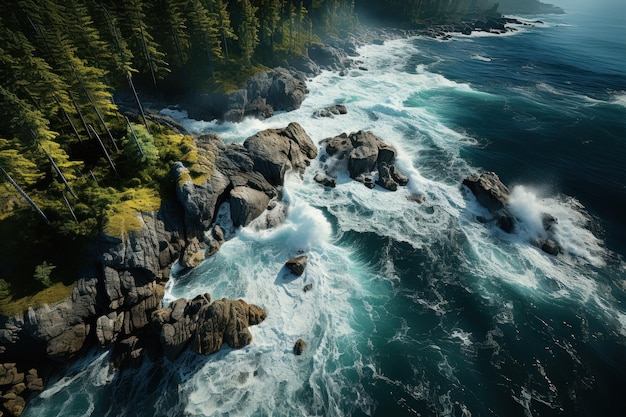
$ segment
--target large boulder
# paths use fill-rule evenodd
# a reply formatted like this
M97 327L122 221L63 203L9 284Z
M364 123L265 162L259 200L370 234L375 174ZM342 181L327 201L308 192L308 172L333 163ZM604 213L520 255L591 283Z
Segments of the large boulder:
M478 202L486 208L493 216L491 220L495 222L502 230L508 233L514 233L516 225L516 219L508 207L510 196L509 190L502 182L496 173L492 172L486 172L480 174L476 173L464 179L462 184L466 185L475 196ZM541 213L541 221L543 229L539 234L531 239L531 243L538 247L543 251L551 255L557 255L563 251L555 236L555 227L558 223L558 219L548 213ZM484 221L489 221L489 219L484 219Z
M308 256L304 255L300 255L289 259L284 265L295 275L299 276L303 274L308 262Z
M496 173L492 172L486 172L479 174L473 174L463 180L463 184L469 188L476 197L479 203L492 212L504 209L508 204L510 192L508 188L504 185Z
M254 219L258 217L261 213L267 209L270 200L268 196L262 192L248 187L235 187L230 193L230 199L231 217L235 226L246 226Z
M264 176L269 183L275 186L282 185L286 171L290 169L301 172L310 164L310 160L317 155L317 149L309 136L298 123L290 123L285 129L270 129L262 131L246 139L243 146L248 150L254 162L254 168Z
M188 345L195 352L201 354L209 354L219 351L224 342L232 348L240 348L251 343L252 337L247 327L261 323L266 317L265 311L259 307L248 304L242 300L231 300L223 299L211 303L209 293L197 297L190 301L183 299L176 300L169 307L156 311L153 315L152 322L165 353L171 360L176 359Z
M508 233L512 233L515 228L515 218L509 210L508 205L510 195L510 191L502 182L496 173L492 172L486 172L479 174L474 174L464 179L462 183L469 188L475 196L479 203L489 210L497 224L502 230Z

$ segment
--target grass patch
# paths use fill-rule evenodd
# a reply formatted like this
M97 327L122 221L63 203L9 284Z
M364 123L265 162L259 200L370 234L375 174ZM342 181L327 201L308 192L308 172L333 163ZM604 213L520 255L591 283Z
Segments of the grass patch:
M0 300L0 314L7 316L14 316L22 313L30 307L36 307L46 304L50 304L62 301L71 295L75 284L66 285L60 282L59 282L31 296L24 297L14 300L7 298Z

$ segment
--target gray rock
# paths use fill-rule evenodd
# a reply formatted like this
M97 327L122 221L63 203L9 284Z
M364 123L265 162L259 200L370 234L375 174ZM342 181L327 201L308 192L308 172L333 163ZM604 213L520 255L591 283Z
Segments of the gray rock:
M116 341L118 335L123 328L124 318L124 312L113 311L107 315L100 316L96 322L96 336L100 346L104 347L108 346Z
M407 185L409 181L409 178L405 175L401 173L395 165L391 165L390 167L390 171L391 177L398 185L403 186Z
M296 257L290 258L284 265L294 274L298 276L302 275L307 265L308 261L308 256L304 255L301 255Z
M348 171L351 178L356 179L357 177L371 173L375 169L378 153L378 148L370 143L364 143L356 147L350 152L348 162Z
M290 69L292 71L297 71L303 74L308 77L313 77L319 75L321 71L318 65L309 58L304 56L291 56L286 59L283 66Z
M351 138L347 134L343 133L335 137L322 140L322 145L325 146L325 149L328 155L336 157L338 159L343 159L347 157L351 152L354 148Z
M336 179L327 175L328 174L322 173L317 173L314 177L314 181L326 187L328 187L332 188L336 187Z
M190 301L183 299L178 300L166 309L156 311L153 315L152 323L159 336L160 341L166 355L172 360L178 357L185 347L189 346L194 352L201 354L209 354L218 351L224 342L233 348L238 348L248 345L253 340L247 326L260 324L266 317L265 311L257 306L250 305L241 300L231 300L223 299L210 303L210 295L206 295L197 297ZM176 309L181 305L185 307L182 315L162 311Z
M309 160L317 155L317 149L302 127L296 123L291 123L284 129L271 129L260 132L246 139L243 146L249 151L254 163L254 169L262 174L270 184L276 186L283 184L285 172L289 169L302 172L309 164Z
M375 183L373 178L371 174L362 174L355 178L354 178L356 181L361 183L367 187L367 188L371 189L375 188Z
M347 109L344 105L340 104L335 105L331 106L315 111L313 114L314 117L332 117L336 115L342 115L347 114Z
M312 290L313 289L313 285L309 283L310 284L306 284L303 288L303 292L305 292L305 293Z
M266 194L248 187L235 187L230 194L230 199L231 217L235 226L246 226L254 219L267 209L270 199Z
M196 237L192 237L192 238L188 240L186 245L180 256L179 263L183 268L194 268L198 266L205 258L206 248L205 244Z
M303 354L305 349L306 349L306 343L303 339L299 338L296 342L293 348L293 353L298 356Z
M378 164L378 172L379 176L376 182L379 185L391 191L396 191L398 188L398 184L392 177L390 167L384 162Z
M311 60L315 62L320 68L330 70L340 70L349 66L349 60L344 52L330 45L323 45L315 44L308 47L308 54Z
M495 212L505 208L508 204L509 197L510 193L508 189L501 181L496 173L492 172L486 172L481 174L474 174L463 180L463 184L467 186L477 198L478 202L491 212Z
M540 246L541 250L551 255L555 256L563 252L561 246L554 240L549 238L541 242Z
M510 193L508 189L494 172L488 172L480 174L474 174L463 180L463 184L467 186L476 197L479 203L489 210L493 214L497 224L502 230L508 233L512 233L515 228L515 218L510 212L507 207Z

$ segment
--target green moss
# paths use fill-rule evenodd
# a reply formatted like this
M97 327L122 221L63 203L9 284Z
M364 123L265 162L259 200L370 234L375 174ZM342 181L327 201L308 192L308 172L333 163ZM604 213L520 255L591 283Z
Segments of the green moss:
M22 313L30 307L36 307L46 304L50 304L62 301L71 295L73 290L74 285L65 285L62 283L57 283L31 296L24 297L14 300L7 298L0 300L0 314L7 316L13 316Z
M112 206L107 210L105 223L103 231L110 236L125 239L129 232L141 229L143 226L143 222L140 216L140 211L148 212L157 210L162 202L156 190L147 188L141 188L139 189L130 189L120 194L120 201Z

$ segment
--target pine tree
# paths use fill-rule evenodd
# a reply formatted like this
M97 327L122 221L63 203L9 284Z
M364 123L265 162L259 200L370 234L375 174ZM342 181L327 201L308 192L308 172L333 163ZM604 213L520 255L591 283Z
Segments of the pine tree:
M229 52L228 45L229 41L233 41L238 40L238 37L231 25L230 14L228 11L228 3L221 0L204 0L208 10L213 13L215 13L217 17L219 30L222 38L222 48L224 52L225 61L229 59Z
M178 66L184 70L189 56L189 52L190 44L189 40L190 36L183 13L186 7L187 0L157 0L153 8L154 14L155 27L163 28L162 35L159 43L163 46L163 50L166 52L170 62L178 61Z
M240 0L242 8L243 20L239 28L239 45L241 50L243 63L246 67L251 65L251 59L254 53L255 49L259 42L258 34L259 26L259 20L256 16L257 8L251 5L249 0Z
M170 71L167 63L165 60L165 54L160 50L159 46L155 41L149 30L143 3L139 0L129 0L122 3L117 4L116 11L123 34L134 56L134 67L142 71L148 71L152 79L153 85L157 88L157 80L162 78Z

